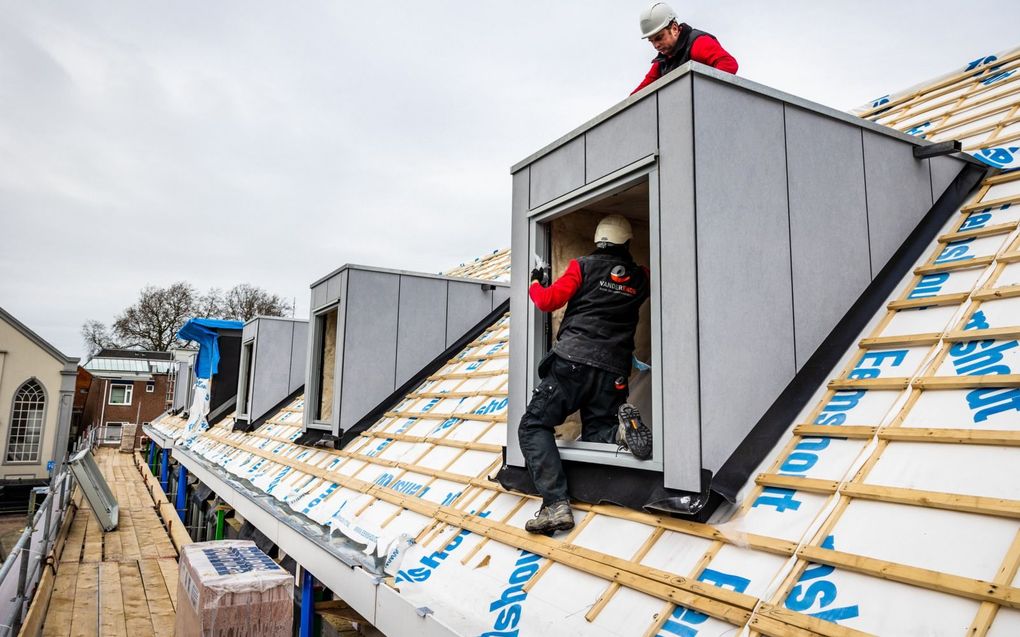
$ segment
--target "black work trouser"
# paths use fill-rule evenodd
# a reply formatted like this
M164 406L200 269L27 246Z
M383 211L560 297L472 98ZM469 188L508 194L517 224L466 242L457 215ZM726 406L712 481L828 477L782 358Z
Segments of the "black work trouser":
M574 411L580 410L582 425L581 439L585 441L615 443L619 406L625 402L628 394L627 379L621 375L584 364L574 363L552 354L542 367L543 378L535 389L518 429L518 437L528 470L536 488L542 496L544 505L568 499L567 480L554 436L554 427L560 425Z

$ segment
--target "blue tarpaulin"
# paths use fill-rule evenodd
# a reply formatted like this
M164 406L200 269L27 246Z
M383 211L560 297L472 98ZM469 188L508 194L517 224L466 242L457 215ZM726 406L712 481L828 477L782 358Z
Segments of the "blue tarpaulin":
M242 330L243 322L226 320L195 318L187 321L177 333L177 337L182 340L193 341L200 345L195 365L195 373L197 378L208 379L218 371L219 354L217 329L227 329Z

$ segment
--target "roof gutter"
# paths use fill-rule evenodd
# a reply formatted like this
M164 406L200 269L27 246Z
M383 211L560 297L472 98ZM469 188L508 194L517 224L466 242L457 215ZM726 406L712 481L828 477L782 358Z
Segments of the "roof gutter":
M383 633L388 635L417 634L433 637L455 636L459 634L435 618L430 609L415 606L383 581L382 577L371 572L356 562L358 555L365 556L358 544L333 536L319 525L302 519L270 496L256 493L218 467L206 462L182 447L172 449L172 457L281 549Z

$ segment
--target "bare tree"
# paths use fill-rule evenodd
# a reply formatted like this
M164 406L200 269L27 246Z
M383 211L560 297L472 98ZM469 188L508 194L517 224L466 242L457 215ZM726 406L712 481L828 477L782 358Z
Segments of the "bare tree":
M224 298L224 318L246 321L258 316L284 316L290 313L292 309L291 305L283 297L268 292L262 288L246 283L235 286L228 291Z
M199 301L194 286L181 280L164 288L147 285L141 292L138 301L118 315L113 325L114 334L126 345L154 351L167 351L176 341L176 333L188 318L194 316Z
M227 313L223 291L218 288L210 288L208 292L197 299L196 315L205 318L227 318Z
M111 347L137 348L154 351L165 351L177 343L176 334L189 318L197 317L230 319L246 321L256 316L284 316L291 312L291 305L278 295L270 293L260 287L244 283L233 287L225 294L218 288L212 288L205 294L199 294L189 282L180 281L165 287L148 286L141 290L138 300L116 317L111 330L104 323L94 320L86 321L82 327L82 335L90 355L94 355L101 349Z
M110 331L104 323L94 320L88 320L82 326L81 331L88 358L92 357L99 353L102 349L118 347Z

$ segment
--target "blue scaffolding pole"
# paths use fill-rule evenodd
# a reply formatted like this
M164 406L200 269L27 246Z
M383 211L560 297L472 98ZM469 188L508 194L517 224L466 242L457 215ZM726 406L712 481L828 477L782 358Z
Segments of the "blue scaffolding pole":
M311 637L314 623L314 578L310 572L306 569L302 569L301 597L300 616L300 626L299 633L300 637Z
M186 512L187 474L187 470L183 464L179 464L179 468L176 491L176 510L182 522L185 522Z
M169 448L163 448L161 456L160 479L161 486L165 494L168 492L168 485L169 453Z

